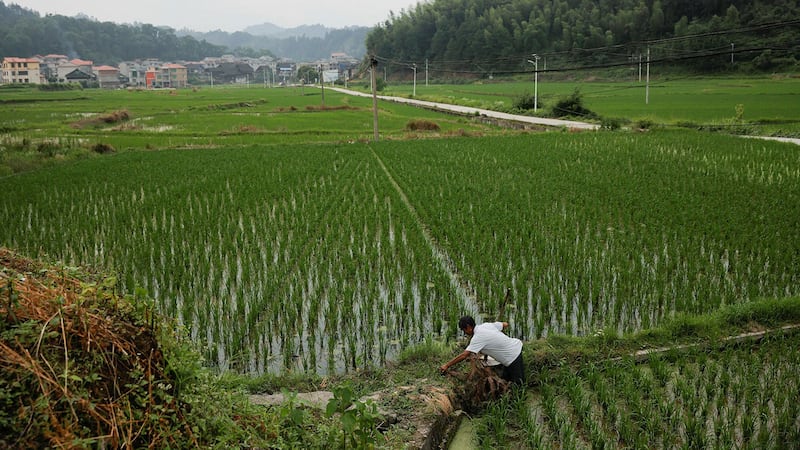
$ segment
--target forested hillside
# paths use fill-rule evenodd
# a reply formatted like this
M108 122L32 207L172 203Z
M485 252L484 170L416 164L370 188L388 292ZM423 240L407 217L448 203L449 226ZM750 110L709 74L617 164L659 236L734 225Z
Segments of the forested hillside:
M624 64L638 57L651 47L653 59L672 61L688 69L707 71L731 67L731 60L745 62L763 70L794 64L800 57L800 9L796 0L494 0L434 0L393 15L367 36L367 51L389 66L401 67L430 62L432 70L483 74L534 70L528 62L534 53L549 62L550 66L540 66L538 70Z
M148 24L126 25L55 15L49 15L42 17L37 13L14 4L7 5L0 0L0 56L15 56L26 57L36 54L63 54L73 58L79 58L91 60L98 64L115 64L121 61L139 58L156 58L164 60L197 60L207 56L219 56L225 52L225 48L192 38L188 36L178 37L172 29L152 26Z

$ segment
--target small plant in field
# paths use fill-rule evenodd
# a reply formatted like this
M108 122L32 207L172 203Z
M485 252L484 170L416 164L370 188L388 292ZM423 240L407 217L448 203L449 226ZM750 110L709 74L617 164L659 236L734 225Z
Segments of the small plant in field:
M363 402L355 399L353 390L348 386L342 386L333 390L334 396L327 404L325 415L329 418L338 414L341 426L341 448L368 448L375 445L377 432L375 425L379 416L375 404L370 401ZM335 430L334 435L339 434Z

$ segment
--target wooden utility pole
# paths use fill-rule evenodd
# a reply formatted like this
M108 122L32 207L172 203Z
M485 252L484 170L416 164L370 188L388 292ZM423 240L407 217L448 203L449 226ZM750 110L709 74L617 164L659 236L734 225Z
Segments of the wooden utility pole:
M319 72L321 91L322 99L321 97L322 104L322 108L324 111L325 107L325 103L324 82L324 70L321 64L319 67Z
M370 56L371 70L370 68L371 76L371 80L373 103L373 122L374 140L376 143L379 139L378 120L377 97L376 72L377 64L377 60L374 56Z

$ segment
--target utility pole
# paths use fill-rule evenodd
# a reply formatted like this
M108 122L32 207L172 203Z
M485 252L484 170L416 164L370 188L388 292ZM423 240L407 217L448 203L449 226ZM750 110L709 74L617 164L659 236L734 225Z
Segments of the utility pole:
M426 57L425 66L425 83L427 87L428 85L428 60Z
M533 60L528 60L528 62L534 64L535 70L535 79L534 100L534 112L538 111L538 61L540 57L537 54L533 54Z
M735 65L734 64L734 43L731 43L731 66Z
M324 110L325 106L325 102L324 85L324 78L323 74L322 65L318 65L319 72L320 82L322 97L322 107Z
M639 57L639 63L638 67L639 69L638 76L638 80L640 84L642 80L642 55L640 52Z
M374 56L370 56L370 61L371 69L370 67L371 80L373 103L373 122L374 140L376 143L379 139L378 121L377 98L376 74L377 64L377 60Z
M650 50L648 46L647 52L646 73L646 104L650 105L649 104L649 94L650 72Z
M417 66L415 62L412 67L414 73L413 86L413 90L412 97L416 97L416 86L417 70Z

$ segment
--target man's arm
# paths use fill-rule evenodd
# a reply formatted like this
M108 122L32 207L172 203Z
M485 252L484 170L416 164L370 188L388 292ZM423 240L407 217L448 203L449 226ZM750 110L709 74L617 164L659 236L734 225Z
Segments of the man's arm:
M445 373L452 366L461 362L470 356L472 352L466 350L451 360L440 367L440 372Z

